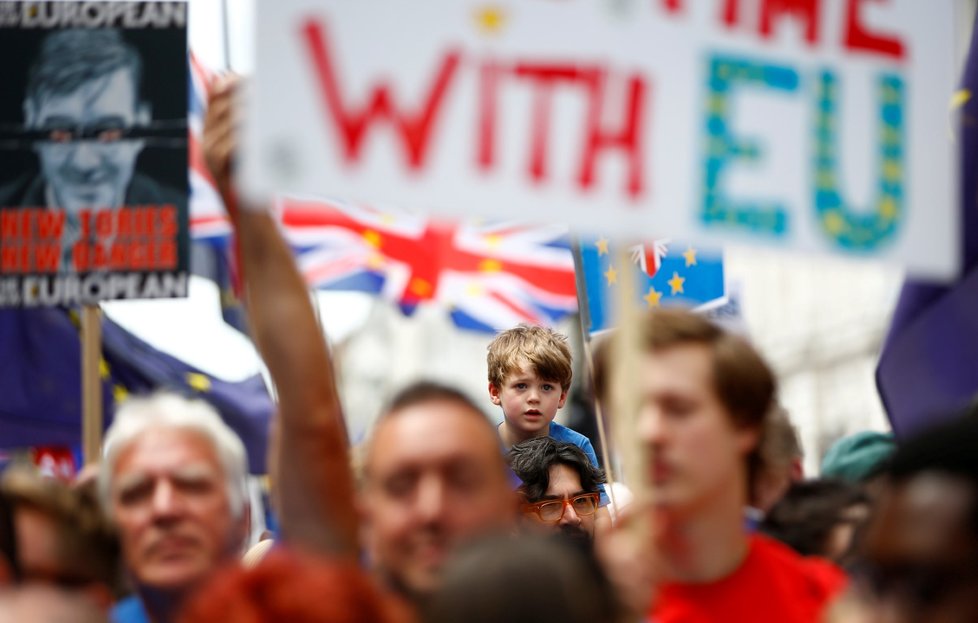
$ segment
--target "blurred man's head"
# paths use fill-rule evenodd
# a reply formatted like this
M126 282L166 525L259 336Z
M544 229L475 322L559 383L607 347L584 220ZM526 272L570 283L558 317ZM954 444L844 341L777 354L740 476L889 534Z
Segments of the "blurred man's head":
M801 482L804 478L803 461L803 452L796 428L790 420L787 411L779 407L772 411L767 421L760 450L763 461L763 469L759 469L754 477L750 504L766 514L785 495L793 483Z
M47 185L50 201L74 216L84 209L112 208L122 205L143 141L126 137L134 127L149 124L151 114L148 105L139 98L142 64L138 53L114 30L89 29L56 31L44 38L40 52L31 69L23 108L28 128L42 135L35 147Z
M30 584L0 590L0 623L109 623L106 615L83 597L53 586L40 584Z
M445 559L457 544L475 535L502 529L515 517L515 496L510 487L499 440L493 427L482 412L464 395L452 389L428 383L421 383L408 388L398 395L377 423L365 454L362 497L367 545L375 567L394 588L416 595L430 592L437 586Z
M874 620L891 622L952 623L974 621L978 608L978 451L978 418L971 416L928 431L899 447L885 472L889 484L884 489L864 541L865 580L874 598L873 609L880 617Z
M602 470L592 465L582 450L573 444L559 442L547 436L524 441L512 447L509 458L512 469L523 483L519 490L524 495L523 515L530 524L561 532L572 539L588 542L593 539L595 518L600 496L599 484L606 482Z
M640 408L636 434L649 446L652 462L648 467L648 477L656 488L655 500L663 509L682 515L697 512L721 494L736 488L747 504L749 483L761 467L760 443L766 419L773 406L776 386L773 374L757 352L743 339L727 332L703 318L687 311L665 310L649 314L641 329L642 351L638 375Z
M141 593L154 592L180 596L197 585L217 567L235 558L240 552L246 536L246 455L241 441L221 420L218 414L207 404L173 395L160 394L151 397L128 400L118 411L105 439L105 458L99 481L101 495L119 531L125 562Z
M113 600L120 580L119 544L114 531L103 516L97 500L87 491L69 488L66 484L47 478L28 468L16 468L5 473L0 488L9 506L14 562L18 581L48 584L74 590L82 590L98 605L107 609Z
M505 535L480 540L459 549L447 566L444 584L426 605L423 620L427 623L498 623L607 623L624 620L621 606L613 589L597 560L588 553L561 540L540 535L521 534L517 536Z

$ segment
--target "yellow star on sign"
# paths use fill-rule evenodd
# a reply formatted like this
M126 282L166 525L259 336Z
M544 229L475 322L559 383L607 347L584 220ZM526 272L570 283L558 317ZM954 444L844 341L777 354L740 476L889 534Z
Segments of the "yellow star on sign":
M503 9L497 6L489 5L485 5L475 11L476 26L482 33L492 35L498 33L504 26L506 19L506 15Z
M837 235L843 232L845 228L845 219L836 211L826 212L823 218L823 224L827 232L833 235Z
M617 271L614 266L610 266L608 270L603 274L606 278L608 286L617 283Z
M671 288L671 294L674 295L684 292L683 285L684 287L685 278L680 277L677 272L674 272L672 278L667 282Z
M485 243L491 248L496 248L500 245L501 241L501 237L496 234L492 234L485 236Z
M658 292L654 288L650 287L648 292L643 298L647 303L649 308L655 308L659 306L662 293Z
M602 237L596 243L596 247L598 251L599 256L607 255L609 251L608 248L608 244L609 244L608 240Z
M897 214L897 209L896 204L892 197L888 196L882 200L879 208L880 216L887 221L893 220Z
M128 398L129 394L125 387L119 384L114 384L112 388L114 401L118 403L123 401Z
M686 267L694 266L697 265L697 259L696 255L697 251L691 246L681 255L685 258L685 263Z

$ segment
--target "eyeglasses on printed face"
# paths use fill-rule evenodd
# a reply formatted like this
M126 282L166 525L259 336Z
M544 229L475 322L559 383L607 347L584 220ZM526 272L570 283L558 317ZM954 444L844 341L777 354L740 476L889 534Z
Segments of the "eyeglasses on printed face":
M124 140L140 137L141 129L136 127L109 122L86 126L75 126L64 124L54 124L35 130L30 134L33 138L49 148L66 150L76 148L83 140L93 147L106 147L113 146Z
M558 500L551 500L530 504L524 504L522 508L523 514L535 514L542 522L557 523L563 518L567 506L571 506L578 516L588 516L594 514L598 507L600 497L598 493L585 493L568 499Z

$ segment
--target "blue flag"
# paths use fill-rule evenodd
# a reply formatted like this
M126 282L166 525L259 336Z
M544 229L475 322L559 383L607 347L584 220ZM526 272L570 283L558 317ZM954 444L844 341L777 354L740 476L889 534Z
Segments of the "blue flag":
M81 435L81 404L80 341L77 326L66 311L55 308L0 310L0 358L3 362L0 389L0 447L8 448L47 445L77 446ZM268 427L274 407L260 374L240 382L229 382L206 374L172 356L155 349L103 315L102 328L103 363L101 370L106 424L110 423L116 402L131 394L143 394L162 389L205 400L217 409L224 420L241 438L247 448L251 473L265 473Z
M662 306L679 306L695 308L703 308L724 302L725 290L722 254L714 250L700 249L692 245L676 241L658 241L653 244L635 245L628 248L628 261L634 263L630 272L620 265L621 253L604 238L596 240L582 240L580 249L581 269L587 305L587 329L592 334L614 327L616 315L615 310L621 297L620 289L626 289L627 298L644 310ZM630 273L635 278L627 284L625 275Z
M962 216L962 277L955 283L947 286L910 279L904 284L882 352L876 374L877 386L895 435L904 437L930 425L948 419L974 399L978 390L978 260L978 32L974 32L960 88L953 101L959 110L957 141L960 152L959 199Z

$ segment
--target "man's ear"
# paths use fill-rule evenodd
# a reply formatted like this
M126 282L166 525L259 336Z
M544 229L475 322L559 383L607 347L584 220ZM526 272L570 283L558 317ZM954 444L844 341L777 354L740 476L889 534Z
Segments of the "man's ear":
M742 454L746 456L758 447L760 443L760 430L755 427L744 426L737 428L737 444Z
M492 403L496 405L501 405L501 400L499 394L499 388L493 383L489 381L488 389Z
M564 405L568 396L568 391L566 391L562 390L558 404L558 409L563 408Z

